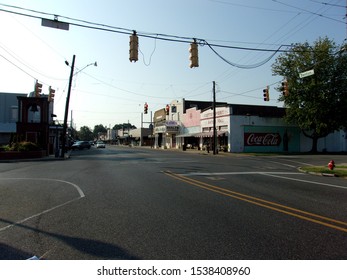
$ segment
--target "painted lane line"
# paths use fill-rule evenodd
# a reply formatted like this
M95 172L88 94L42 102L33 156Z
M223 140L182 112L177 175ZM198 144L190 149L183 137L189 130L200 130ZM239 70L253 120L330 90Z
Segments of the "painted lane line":
M67 184L73 186L77 191L79 195L79 197L75 198L63 203L50 208L35 214L16 222L14 222L2 228L0 228L0 232L4 231L16 225L21 224L22 224L27 221L42 215L50 212L56 209L60 208L80 199L85 197L84 193L79 186L73 183L66 181L57 179L39 178L0 178L0 180L34 180L45 181L43 180L50 181L54 181Z
M247 172L194 172L185 174L183 173L177 175L187 176L185 177L196 176L208 176L233 175L255 175L270 174L274 174L293 175L305 175L304 173L298 172L267 172L249 171L251 172L245 171Z
M176 175L181 175L186 177L197 176L218 176L225 175L223 176L230 175L259 175L270 176L283 179L296 181L300 182L313 184L327 186L336 188L347 189L347 187L338 185L331 184L312 181L282 176L278 176L281 175L297 175L306 176L306 174L301 172L191 172L193 173L188 173L186 174L182 173Z
M56 179L44 178L0 178L0 180L28 180L45 181L54 181L59 182L73 186L77 191L78 192L80 197L85 197L85 195L79 186L75 184L68 181Z
M308 221L341 231L347 232L347 222L341 221L312 213L291 207L262 199L230 190L226 189L206 183L174 173L170 171L165 171L164 173L169 176L176 179L198 187L204 189L214 192L243 201L265 208L278 212L291 216L304 220Z
M267 162L275 163L275 164L284 166L292 168L296 168L296 166L288 164L286 164L279 162L273 161L269 161Z
M301 165L313 166L313 164L306 163L298 161L291 160L284 158L282 158L283 160L295 163Z
M313 184L327 186L337 188L343 189L347 189L347 187L338 185L331 184L318 182L293 178L281 176L279 176L273 173L262 173L261 175L274 177L287 180L297 181L299 182Z
M17 225L22 224L27 221L42 215L50 212L54 210L67 205L82 198L83 197L80 197L76 198L61 204L45 210L35 214L29 217L23 219L19 221L12 223L9 225L2 228L0 228L0 232L4 231L8 229Z

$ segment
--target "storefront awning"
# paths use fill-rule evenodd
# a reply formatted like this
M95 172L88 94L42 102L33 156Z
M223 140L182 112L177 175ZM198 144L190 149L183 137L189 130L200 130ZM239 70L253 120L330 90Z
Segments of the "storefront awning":
M211 131L209 132L203 132L195 134L195 137L213 137L213 132ZM217 136L220 136L226 133L226 131L217 131Z
M201 132L199 133L190 133L178 135L175 136L177 137L183 138L186 137L213 137L213 132ZM218 131L217 134L217 136L220 136L226 133L226 131Z
M177 135L175 136L181 138L188 137L192 137L196 136L197 133L189 133L185 134Z

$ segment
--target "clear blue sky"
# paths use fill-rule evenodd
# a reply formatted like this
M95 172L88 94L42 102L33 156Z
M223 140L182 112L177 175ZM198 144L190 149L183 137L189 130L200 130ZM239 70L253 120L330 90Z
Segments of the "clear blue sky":
M144 103L149 103L149 111L155 111L163 107L172 100L184 98L208 101L212 99L212 80L217 82L217 101L239 104L249 104L283 106L277 100L280 94L274 90L283 77L272 76L271 66L278 54L263 66L253 69L242 69L229 65L213 53L208 46L199 46L199 68L189 68L189 44L166 41L139 37L139 46L142 53L136 63L129 63L129 35L71 26L69 31L54 29L41 26L41 20L0 11L0 71L1 77L0 92L27 93L33 91L35 79L43 83L43 92L48 94L48 85L56 89L55 109L58 119L63 120L70 68L64 64L66 59L71 65L72 55L76 55L76 72L97 60L98 67L89 66L75 76L73 80L70 107L73 112L73 121L77 128L86 125L92 129L99 124L108 126L120 123L129 122L139 127ZM346 0L340 0L161 0L134 0L130 1L104 0L92 1L72 0L10 0L0 0L0 3L38 11L136 31L140 33L165 34L183 37L204 39L209 43L248 48L276 49L280 46L307 41L311 44L320 37L328 37L340 45L346 37ZM250 65L261 62L273 53L219 48L215 48L223 57L231 62L243 65ZM13 11L53 19L53 16L7 7L0 4L0 9ZM262 90L270 84L270 102L263 102ZM59 16L60 21L73 22ZM149 113L144 120L149 121Z

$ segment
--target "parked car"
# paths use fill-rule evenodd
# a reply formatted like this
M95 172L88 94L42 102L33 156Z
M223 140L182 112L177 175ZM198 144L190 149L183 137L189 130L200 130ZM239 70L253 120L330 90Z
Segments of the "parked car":
M99 148L105 148L106 146L104 142L102 141L97 141L96 143L96 147Z
M85 148L90 149L91 147L91 143L90 145L89 141L78 141L74 143L71 147L72 150L76 150L77 149L81 150Z

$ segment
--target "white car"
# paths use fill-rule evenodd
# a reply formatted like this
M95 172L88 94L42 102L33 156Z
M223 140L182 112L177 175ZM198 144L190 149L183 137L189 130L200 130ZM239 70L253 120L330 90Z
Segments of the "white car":
M106 146L104 142L102 141L97 141L96 144L96 148L105 148Z

